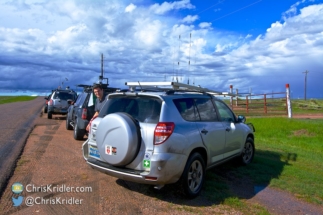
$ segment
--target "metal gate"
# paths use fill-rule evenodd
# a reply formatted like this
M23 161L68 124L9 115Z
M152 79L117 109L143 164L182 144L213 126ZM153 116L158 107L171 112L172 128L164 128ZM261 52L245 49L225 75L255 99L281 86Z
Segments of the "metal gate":
M230 102L231 109L238 115L240 114L248 116L287 116L291 118L291 109L289 92L290 92L288 83L286 85L286 92L276 92L261 94L239 93L235 98L231 97ZM230 90L232 93L232 86L230 86Z

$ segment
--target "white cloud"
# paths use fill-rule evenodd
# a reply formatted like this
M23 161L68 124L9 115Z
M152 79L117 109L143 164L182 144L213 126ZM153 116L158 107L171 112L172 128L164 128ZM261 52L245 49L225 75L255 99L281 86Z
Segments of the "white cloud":
M182 20L183 23L192 23L197 20L198 20L199 17L197 15L191 16L193 15L189 15L184 18Z
M203 22L199 24L199 27L202 28L210 28L212 24L212 23L207 22Z
M172 10L187 9L191 9L196 8L190 2L190 0L179 0L181 1L168 2L164 2L161 4L156 3L150 7L150 10L157 14L161 15L166 13Z
M131 12L136 9L136 5L135 5L131 3L132 4L130 4L125 8L125 12Z

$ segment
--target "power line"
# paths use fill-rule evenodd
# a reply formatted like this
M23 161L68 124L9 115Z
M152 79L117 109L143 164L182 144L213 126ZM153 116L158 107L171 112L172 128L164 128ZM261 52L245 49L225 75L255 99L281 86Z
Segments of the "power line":
M263 0L259 0L255 2L239 9L229 13L223 16L218 18L211 21L209 22L213 22L228 16L240 11L249 7L258 3L262 1Z
M198 15L206 11L215 6L224 2L225 0L221 1L219 1L219 2L207 8L196 14L197 15Z

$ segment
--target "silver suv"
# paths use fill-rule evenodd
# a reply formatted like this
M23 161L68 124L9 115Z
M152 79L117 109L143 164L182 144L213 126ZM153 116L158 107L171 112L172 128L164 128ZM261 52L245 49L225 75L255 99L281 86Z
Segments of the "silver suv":
M77 94L75 91L68 89L55 89L57 90L53 90L51 96L49 97L47 111L47 117L48 119L52 119L52 115L60 114L61 115L66 115L68 111L68 107L71 105L67 102L76 100Z
M99 117L92 122L88 140L82 145L84 158L90 166L109 175L122 179L139 183L155 185L155 188L160 189L166 184L178 182L184 194L190 198L196 197L201 191L205 177L205 171L219 164L236 157L241 159L242 164L249 164L252 160L255 152L253 126L245 124L245 116L236 117L229 107L220 99L214 96L221 93L198 87L173 82L125 83L133 89L129 92L113 93L108 96L108 100L100 112ZM156 87L156 85L167 85L171 85L171 89L163 87ZM134 90L136 84L140 87L140 91ZM153 86L152 90L146 87Z

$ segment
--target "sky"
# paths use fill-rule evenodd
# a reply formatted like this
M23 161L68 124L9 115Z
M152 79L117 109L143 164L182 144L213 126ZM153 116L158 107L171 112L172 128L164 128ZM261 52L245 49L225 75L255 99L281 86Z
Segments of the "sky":
M218 91L229 91L230 84L241 93L259 94L286 91L285 86L289 83L292 98L304 98L306 89L306 98L323 98L323 0L180 0L176 1L144 0L57 0L53 1L41 0L0 0L0 90L14 90L49 91L60 86L75 89L77 84L92 84L98 81L101 70L101 58L103 54L103 71L111 87L126 88L124 83L131 81L175 81L197 85Z

